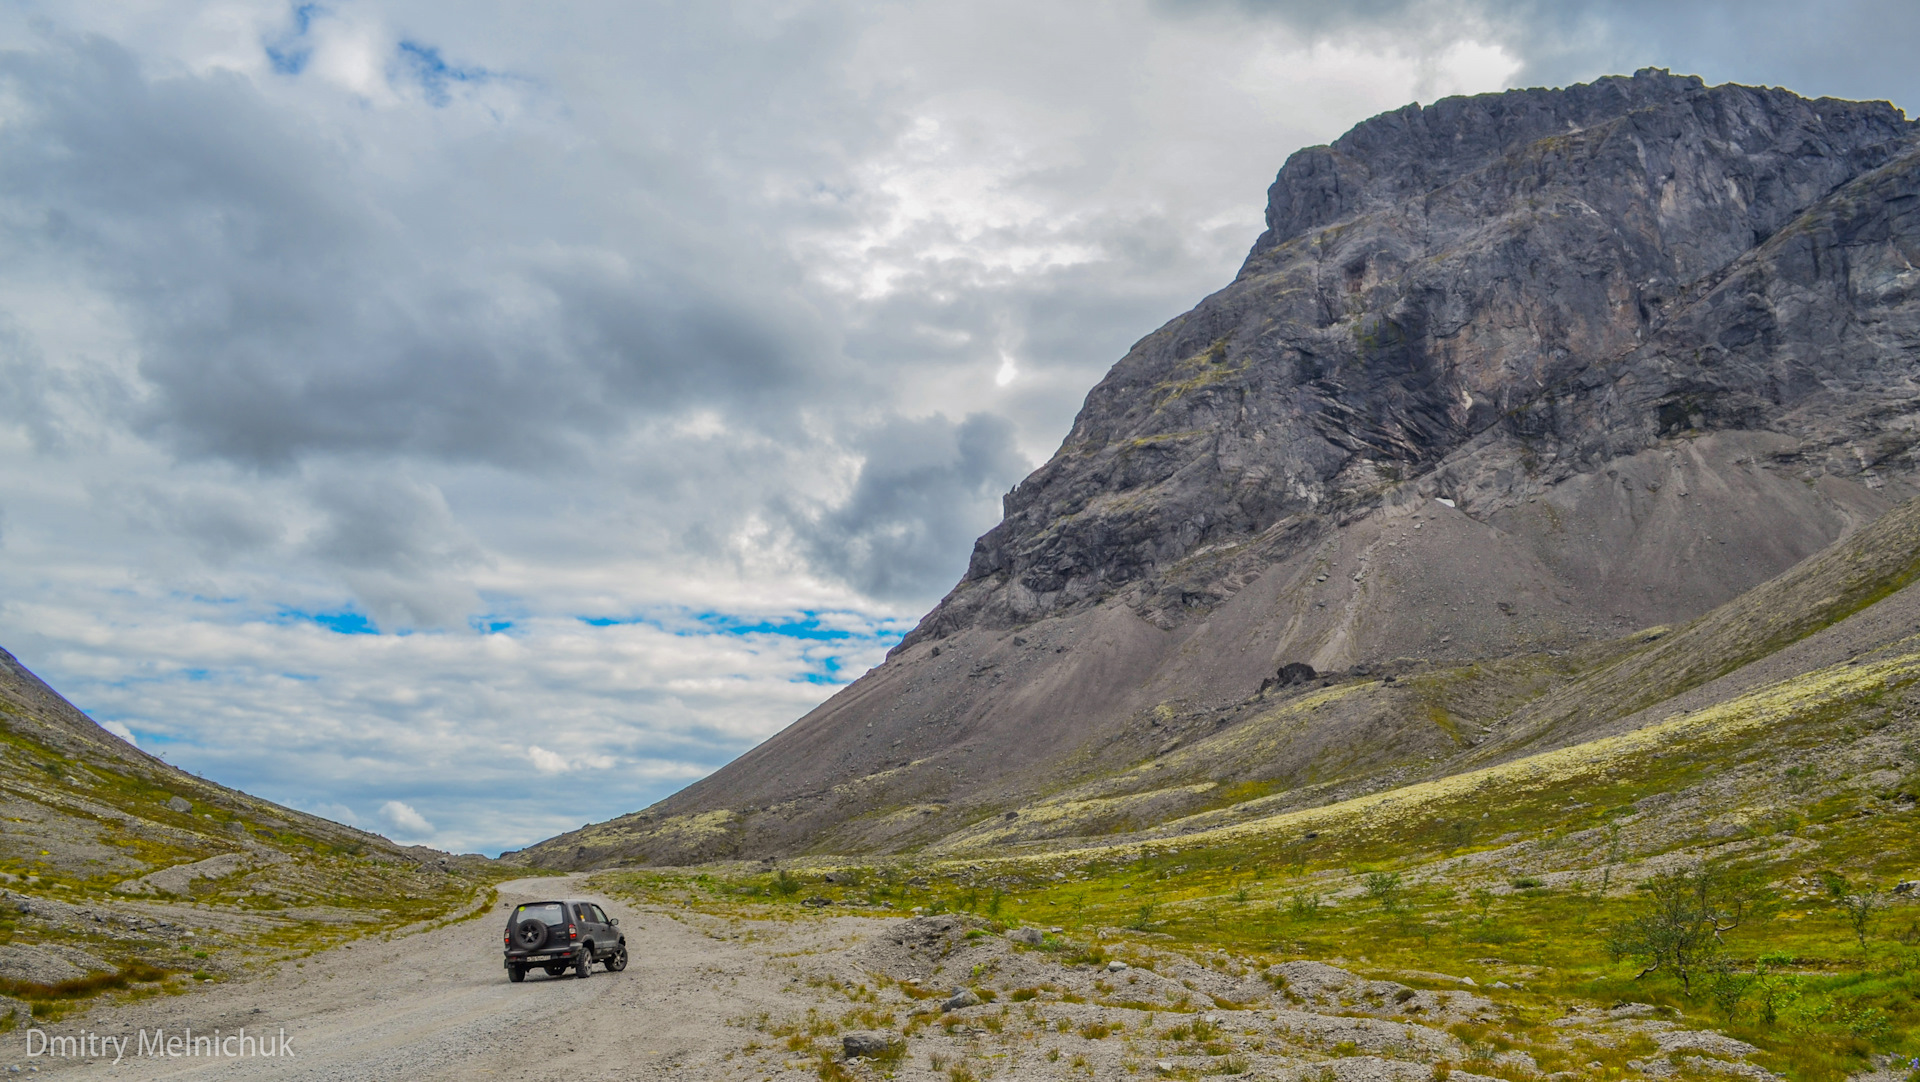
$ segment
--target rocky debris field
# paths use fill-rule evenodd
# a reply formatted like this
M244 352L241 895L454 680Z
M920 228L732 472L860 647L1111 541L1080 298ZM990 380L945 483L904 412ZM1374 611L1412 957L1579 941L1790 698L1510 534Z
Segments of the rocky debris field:
M1258 967L1227 952L1179 952L1114 930L1094 945L1031 929L1003 931L975 917L941 914L898 921L836 920L847 945L836 951L807 950L793 959L791 980L813 989L822 1002L753 1023L775 1040L751 1041L742 1051L761 1077L833 1076L823 1063L837 1062L847 1077L1067 1079L1235 1075L1288 1080L1420 1079L1666 1077L1680 1071L1757 1078L1779 1077L1745 1060L1757 1049L1714 1033L1684 1029L1643 1004L1571 1014L1526 1037L1502 1034L1515 1009L1469 979L1434 973L1402 973L1401 980L1371 979L1323 962L1303 960ZM819 933L731 921L713 925L709 934L764 941ZM1546 1070L1540 1060L1556 1052L1579 1061L1562 1070Z
M607 897L578 878L515 880L480 918L367 940L176 996L122 997L43 1028L47 1034L131 1035L142 1031L287 1033L293 1059L27 1058L27 1026L0 1037L0 1069L21 1074L183 1079L512 1079L915 1080L1196 1078L1226 1076L1303 1081L1779 1077L1750 1061L1755 1048L1717 1033L1683 1027L1648 1004L1576 1008L1541 1024L1524 987L1418 970L1367 976L1328 962L1303 959L1262 966L1221 950L1175 948L1148 935L1108 929L1083 942L1043 928L1006 928L972 915L946 914L893 919L814 912L752 916ZM501 913L521 900L594 897L620 918L634 957L624 973L507 982L498 955Z

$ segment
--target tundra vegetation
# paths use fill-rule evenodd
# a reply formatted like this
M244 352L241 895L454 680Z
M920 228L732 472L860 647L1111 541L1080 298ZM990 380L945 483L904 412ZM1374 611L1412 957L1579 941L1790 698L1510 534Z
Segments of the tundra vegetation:
M1464 976L1496 1009L1478 1021L1433 1022L1477 1059L1433 1063L1434 1078L1451 1071L1508 1079L1637 1077L1658 1052L1645 1040L1600 1047L1555 1022L1581 1012L1634 1011L1757 1046L1751 1062L1794 1080L1838 1080L1920 1054L1920 820L1915 725L1920 689L1905 677L1771 689L1666 725L1653 739L1578 758L1551 753L1470 776L1187 836L976 859L869 858L852 867L818 860L605 872L599 883L634 900L741 919L802 920L832 915L964 914L985 936L1019 928L1060 929L1043 940L1064 965L1104 966L1113 960L1175 957L1255 975L1287 961L1315 960L1431 993ZM1141 1070L1169 1077L1153 1065L1182 1048L1211 1048L1209 1073L1233 1074L1260 1041L1231 1004L1198 996L1184 1007L1159 1006L1152 1033L1132 1033ZM1017 1012L1001 1019L1010 1032L939 1050L949 1076L990 1077L998 1045L1014 1046L1031 1019ZM883 1027L857 1003L837 1028L886 1028L905 1048L937 1031L899 1011ZM1059 1001L1054 992L1014 989L1007 1003ZM821 1078L854 1069L825 1055ZM1672 1070L1707 1069L1675 1053ZM1117 984L1100 1002L1125 1003ZM1800 764L1822 764L1813 784Z

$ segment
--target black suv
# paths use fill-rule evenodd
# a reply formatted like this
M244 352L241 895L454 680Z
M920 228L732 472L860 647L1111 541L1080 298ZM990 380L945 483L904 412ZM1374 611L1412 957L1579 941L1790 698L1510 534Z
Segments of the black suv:
M511 982L522 982L530 968L539 966L556 978L572 969L578 978L587 978L595 961L603 963L608 972L619 972L627 966L628 954L624 936L619 933L617 919L609 918L597 904L581 901L545 901L516 905L510 914L505 935L505 965Z

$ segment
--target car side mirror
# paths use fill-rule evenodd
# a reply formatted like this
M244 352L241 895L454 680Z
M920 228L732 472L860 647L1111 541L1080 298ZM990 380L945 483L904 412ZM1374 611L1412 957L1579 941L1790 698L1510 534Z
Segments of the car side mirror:
M610 926L617 926L620 922L618 918L609 918L608 922Z

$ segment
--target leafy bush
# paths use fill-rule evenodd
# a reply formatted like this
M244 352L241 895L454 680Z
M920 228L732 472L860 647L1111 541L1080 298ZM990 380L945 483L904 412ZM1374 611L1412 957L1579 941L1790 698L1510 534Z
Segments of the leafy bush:
M1649 896L1648 905L1639 915L1610 929L1604 945L1614 960L1631 957L1643 966L1636 980L1662 969L1680 979L1684 993L1691 998L1693 978L1713 963L1723 946L1723 934L1772 912L1772 897L1755 874L1734 872L1724 867L1708 866L1656 874L1640 886Z
M1365 876L1364 882L1365 896L1378 904L1384 912L1391 914L1399 913L1404 907L1406 902L1406 893L1400 875L1396 873L1373 872Z
M1887 896L1868 886L1857 889L1843 876L1831 872L1824 876L1825 884L1836 906L1855 935L1863 953L1867 950L1867 938L1879 913L1888 903Z

